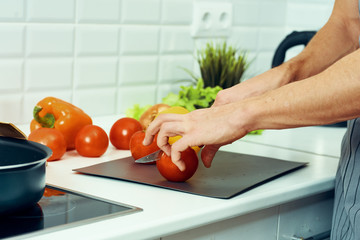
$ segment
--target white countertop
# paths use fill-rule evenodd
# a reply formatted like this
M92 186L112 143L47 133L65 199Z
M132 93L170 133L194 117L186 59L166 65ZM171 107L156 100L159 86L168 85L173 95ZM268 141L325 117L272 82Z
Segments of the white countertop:
M331 156L340 157L340 148L342 138L347 128L341 127L315 126L313 127L307 127L290 129L280 130L268 130L264 131L260 137L256 135L249 135L245 136L242 140L250 143L256 143L268 146L279 147L290 150L302 151L304 152L317 154L327 156Z
M160 237L234 217L333 189L336 169L340 152L340 144L345 128L321 127L310 127L298 129L264 131L262 135L247 136L243 139L222 148L222 150L269 157L294 161L309 162L308 166L267 183L230 199L226 200L200 196L146 185L111 179L73 173L72 169L83 167L110 160L130 156L130 151L117 150L111 146L101 158L87 158L79 156L75 151L67 152L61 161L49 162L47 169L47 183L114 201L138 207L144 210L136 213L95 222L70 228L63 229L36 236L34 239L73 239L77 237L84 239L146 239ZM101 126L108 132L111 126L119 117L113 116L94 118L94 124ZM28 134L28 126L19 126L24 132Z

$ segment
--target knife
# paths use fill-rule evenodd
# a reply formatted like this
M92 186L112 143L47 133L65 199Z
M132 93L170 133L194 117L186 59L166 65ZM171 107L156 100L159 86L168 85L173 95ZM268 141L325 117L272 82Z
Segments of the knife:
M161 150L158 150L150 154L136 160L134 161L137 163L147 163L154 162L160 159L161 155Z

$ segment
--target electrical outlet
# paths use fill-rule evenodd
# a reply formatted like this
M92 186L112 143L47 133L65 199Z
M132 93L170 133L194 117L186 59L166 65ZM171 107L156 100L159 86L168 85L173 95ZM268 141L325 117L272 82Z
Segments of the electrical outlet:
M232 4L229 2L195 2L193 12L192 35L194 37L226 37L230 35L231 28L232 22Z

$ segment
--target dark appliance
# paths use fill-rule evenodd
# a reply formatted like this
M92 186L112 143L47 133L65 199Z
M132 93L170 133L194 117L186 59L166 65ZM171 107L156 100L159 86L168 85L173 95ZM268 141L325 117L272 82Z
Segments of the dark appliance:
M47 185L43 196L37 204L26 209L6 216L0 216L0 239L11 237L19 237L24 238L80 225L100 220L111 217L114 217L137 212L142 210L140 208L113 202L88 195Z
M316 31L303 31L299 32L297 31L293 31L292 33L286 36L284 40L282 40L276 50L272 60L272 68L277 66L283 63L284 62L287 50L295 46L302 45L306 46L311 39L316 33Z

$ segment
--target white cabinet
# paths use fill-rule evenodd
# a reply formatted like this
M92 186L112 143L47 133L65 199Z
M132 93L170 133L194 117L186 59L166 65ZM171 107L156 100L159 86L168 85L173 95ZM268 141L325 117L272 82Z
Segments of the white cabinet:
M323 194L303 199L285 204L279 207L279 227L278 240L287 240L291 239L294 235L299 237L308 238L317 234L325 232L330 230L331 226L333 207L333 201L334 201L332 192L328 192Z
M257 239L276 240L278 220L277 219L278 209L279 208L275 207L248 214L231 219L215 223L205 226L184 232L173 235L166 237L160 239L164 240L181 240L185 239L198 240L233 239L242 240Z
M201 227L160 238L163 240L181 240L185 239L194 240L230 240L234 239L239 240L291 240L295 236L307 238L326 231L330 230L333 204L333 196L332 192L328 192L320 194L269 208L254 212L234 218L214 223Z

